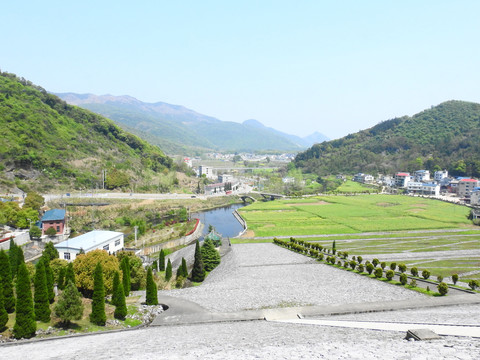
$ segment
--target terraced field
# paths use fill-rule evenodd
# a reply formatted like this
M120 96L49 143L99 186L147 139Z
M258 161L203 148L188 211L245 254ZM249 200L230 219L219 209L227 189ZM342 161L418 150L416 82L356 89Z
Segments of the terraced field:
M328 196L297 200L287 200L253 204L240 210L242 216L246 219L250 233L254 232L254 237L238 239L237 242L258 241L265 241L274 237L290 237L301 238L310 242L316 242L326 247L331 247L334 239L337 251L346 251L351 255L360 255L366 259L378 258L380 261L404 263L408 266L431 271L433 278L441 274L448 282L450 276L455 273L459 275L460 281L467 282L472 279L480 280L480 229L473 226L467 218L469 209L463 206L425 198L388 195L364 195L360 196Z

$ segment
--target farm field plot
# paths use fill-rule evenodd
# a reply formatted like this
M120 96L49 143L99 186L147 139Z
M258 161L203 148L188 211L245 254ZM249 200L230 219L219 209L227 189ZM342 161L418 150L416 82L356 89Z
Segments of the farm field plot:
M467 282L471 279L480 280L480 229L473 226L467 218L469 210L462 206L424 198L386 195L362 195L358 196L331 196L315 197L304 200L287 200L253 204L240 210L242 216L246 219L249 229L254 231L255 237L297 237L309 242L315 242L329 249L335 239L337 251L347 251L350 256L362 256L366 259L378 257L380 261L393 261L406 264L409 269L415 265L419 270L428 269L431 273L431 277L435 278L440 275L447 279L453 274L459 274L460 281Z
M362 195L360 196L327 196L310 198L306 200L282 200L265 203L256 203L244 208L239 211L247 222L249 229L254 232L256 237L269 236L288 236L334 234L349 234L367 232L395 231L437 229L472 228L471 222L467 219L468 209L461 206L424 198L389 195Z

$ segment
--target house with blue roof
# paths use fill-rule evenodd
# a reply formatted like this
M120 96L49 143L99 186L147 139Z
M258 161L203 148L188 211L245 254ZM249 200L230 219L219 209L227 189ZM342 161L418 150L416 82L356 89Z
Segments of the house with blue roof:
M65 233L66 225L66 210L62 209L53 209L45 212L41 220L42 235L44 235L47 229L52 228L56 230L56 235L62 235Z
M64 259L68 261L73 261L80 252L87 253L91 251L99 249L104 250L110 253L115 253L118 251L123 249L124 245L124 234L121 232L99 230L95 230L73 238L68 239L53 246L58 250L60 259Z

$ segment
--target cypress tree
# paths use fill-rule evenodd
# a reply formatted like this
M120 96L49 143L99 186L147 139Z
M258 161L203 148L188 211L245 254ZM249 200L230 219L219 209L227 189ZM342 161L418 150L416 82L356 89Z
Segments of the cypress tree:
M3 292L4 300L4 307L8 313L13 313L15 309L15 296L14 296L12 279L10 267L10 262L7 253L2 249L0 252L0 283L2 283Z
M18 269L16 287L17 300L16 303L16 311L15 324L13 330L14 337L18 339L23 338L30 338L35 336L36 326L34 311L33 300L31 291L30 278L26 266L23 262Z
M115 272L114 276L113 281L112 293L111 304L116 306L118 302L118 293L117 293L119 286L119 284L121 284L120 280L120 276L118 272ZM122 286L122 291L124 297L123 285Z
M181 263L177 269L176 274L176 279L180 278L178 277L183 277L183 271Z
M8 321L8 314L5 308L4 303L4 299L2 282L0 282L0 333L6 330L6 325Z
M48 261L50 261L56 258L59 258L59 254L57 249L56 249L51 241L50 241L48 242L47 242L44 249L42 253L42 257L44 257L48 259Z
M146 304L149 305L158 305L157 287L153 279L153 275L151 267L150 269L149 267L147 272L146 287Z
M70 262L67 266L66 270L65 275L64 285L66 286L70 280L76 287L75 275L73 267L73 263Z
M126 297L128 297L131 289L130 268L129 260L127 256L125 256L122 260L120 265L122 272L122 284L124 289L124 293Z
M167 282L170 281L170 280L172 276L172 267L170 259L168 259L165 275L165 279Z
M11 274L11 278L14 279L17 273L18 266L17 265L17 251L18 247L14 241L12 237L10 240L10 244L8 253L10 265Z
M201 282L204 280L205 276L205 270L204 268L202 256L200 248L199 242L197 239L196 243L194 259L194 263L192 273L192 281L197 282Z
M115 318L118 319L124 320L127 314L127 309L124 291L123 286L123 285L118 279L118 285L116 291L117 292L116 299L114 315Z
M336 250L336 244L335 240L333 240L332 248L332 252L335 256Z
M182 257L182 276L185 278L189 277L188 276L188 269L187 264L185 258Z
M165 271L165 257L164 250L162 249L160 250L159 259L159 271Z
M54 285L54 278L53 271L50 266L50 262L48 258L42 257L43 261L44 262L47 285L47 292L49 303L53 303L55 298Z
M66 285L64 290L60 296L58 301L54 309L55 315L60 318L62 323L68 325L71 320L78 320L82 318L84 307L82 302L82 298L75 285L71 280Z
M106 322L105 303L105 291L103 279L103 272L101 263L99 262L96 266L94 273L94 285L92 301L92 311L90 315L90 322L97 325L104 326Z
M58 289L63 290L64 290L65 286L65 281L66 269L65 267L61 267L59 270L58 278L57 281L57 285Z
M51 311L50 311L48 294L47 285L47 277L45 269L45 261L42 257L37 264L34 279L34 304L35 320L46 322L50 322L50 317Z

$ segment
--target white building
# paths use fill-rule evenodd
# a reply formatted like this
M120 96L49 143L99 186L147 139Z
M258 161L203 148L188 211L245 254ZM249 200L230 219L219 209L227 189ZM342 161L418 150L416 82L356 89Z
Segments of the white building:
M436 171L434 174L434 180L440 183L444 179L448 178L448 171L446 170L442 170L444 171Z
M93 250L102 249L110 253L113 253L120 250L124 247L124 234L119 232L95 230L54 245L57 250L58 250L60 259L64 259L72 262L82 250L86 253Z
M409 173L400 172L395 174L395 185L398 187L405 187L407 186L409 181L410 181L410 173Z
M433 183L413 182L408 182L407 187L407 191L412 194L427 195L433 195L438 196L440 192L440 185L438 184Z
M218 175L218 181L221 183L233 182L233 175L227 174L221 174L223 175Z
M354 175L353 181L361 183L372 183L374 182L374 178L372 175L361 173L357 173L359 174Z
M200 177L204 175L209 179L214 179L215 177L215 175L213 173L213 168L211 167L200 165L198 174L199 176Z
M419 182L426 182L430 181L430 174L429 170L417 170L419 171L415 171L414 180L414 181Z
M475 187L477 188L474 188L470 196L470 204L473 205L480 206L480 187Z

